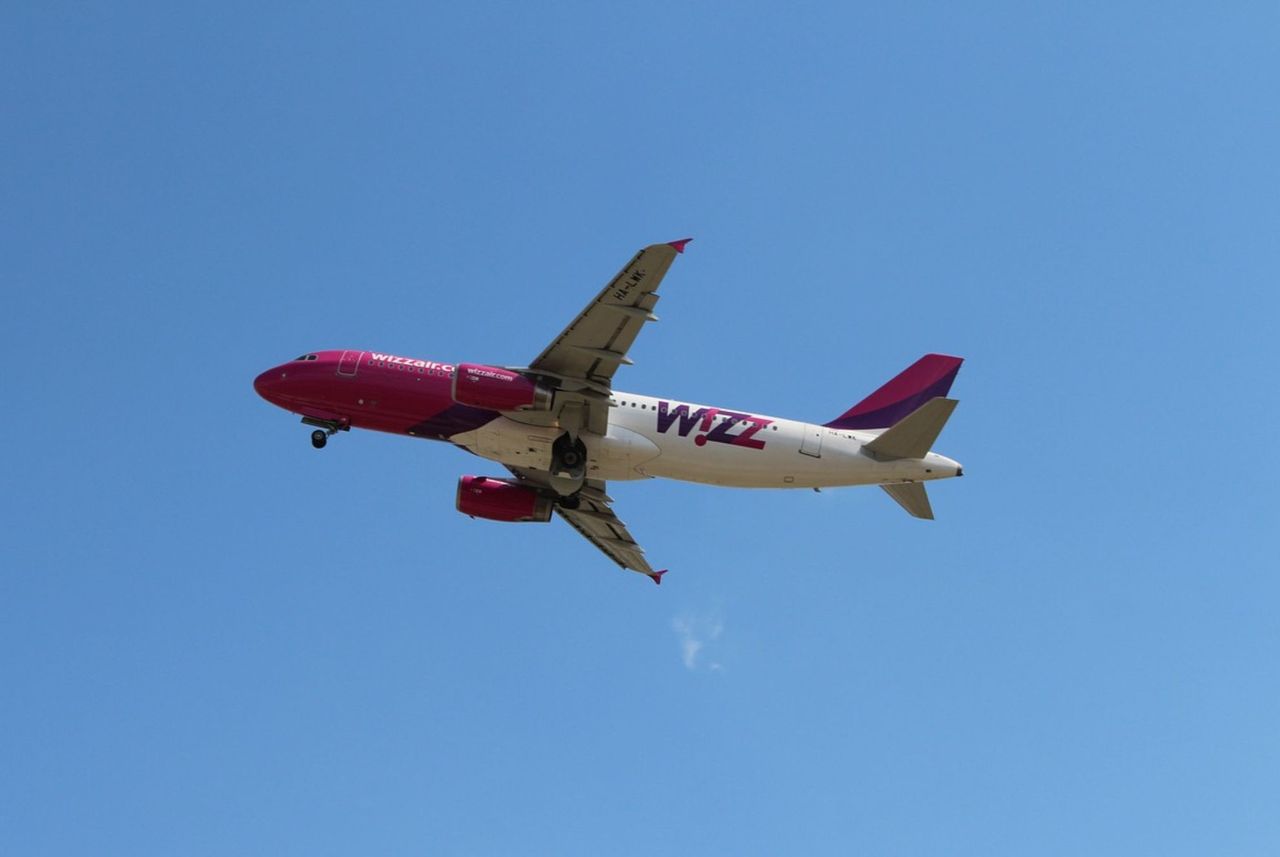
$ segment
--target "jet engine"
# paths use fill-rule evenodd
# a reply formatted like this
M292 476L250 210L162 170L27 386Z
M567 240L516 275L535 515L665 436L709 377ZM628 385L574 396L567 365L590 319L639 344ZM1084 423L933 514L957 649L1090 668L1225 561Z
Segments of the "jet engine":
M516 372L498 367L474 364L461 364L456 367L452 387L452 398L459 404L495 411L549 411L552 404L552 391Z
M505 522L549 522L552 513L553 501L535 490L512 480L481 476L462 476L458 482L456 505L458 511L469 516Z

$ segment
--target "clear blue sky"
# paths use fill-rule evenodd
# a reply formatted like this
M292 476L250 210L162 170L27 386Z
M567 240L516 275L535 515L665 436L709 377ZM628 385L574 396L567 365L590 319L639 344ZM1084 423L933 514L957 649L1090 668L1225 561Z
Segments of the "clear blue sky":
M0 853L16 855L684 854L1271 855L1280 845L1280 703L1275 432L1280 208L1280 13L1274 4L684 4L312 4L24 4L0 12L0 343L5 367L0 545ZM316 453L297 421L253 395L254 374L306 350L349 345L442 360L527 362L640 245L694 235L665 282L660 323L643 331L619 387L805 419L828 420L925 351L966 356L954 393L962 402L939 444L968 474L932 490L937 522L913 521L877 489L767 493L657 482L616 486L621 513L668 576L661 589L613 567L567 527L473 522L452 511L456 476L496 469L443 445L353 432Z

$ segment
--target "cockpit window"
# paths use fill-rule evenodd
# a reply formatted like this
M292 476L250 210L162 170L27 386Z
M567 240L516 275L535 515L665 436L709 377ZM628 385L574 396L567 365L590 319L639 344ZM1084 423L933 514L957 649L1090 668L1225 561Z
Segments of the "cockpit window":
M317 354L306 354L295 358L295 362L302 361L313 361L318 359Z

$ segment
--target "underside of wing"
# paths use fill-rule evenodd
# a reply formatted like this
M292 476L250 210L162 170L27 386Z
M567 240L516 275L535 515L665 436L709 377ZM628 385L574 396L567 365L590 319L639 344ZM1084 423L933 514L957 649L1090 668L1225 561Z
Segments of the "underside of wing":
M600 292L530 365L529 369L558 379L583 381L607 390L619 365L632 362L625 356L646 321L657 320L652 311L658 300L656 290L678 253L682 252L689 239L680 241L651 245L641 250Z
M659 583L665 570L655 572L644 557L644 551L630 534L626 526L613 512L612 501L605 492L605 483L601 480L588 480L577 496L578 507L571 509L558 504L554 509L564 520L622 568L644 574ZM547 474L525 468L508 467L523 482L548 490Z

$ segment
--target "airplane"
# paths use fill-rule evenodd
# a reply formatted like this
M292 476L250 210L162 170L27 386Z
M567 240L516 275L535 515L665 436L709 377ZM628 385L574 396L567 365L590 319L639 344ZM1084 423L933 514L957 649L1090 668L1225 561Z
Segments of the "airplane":
M310 428L313 447L324 448L330 436L358 428L447 442L507 467L509 477L465 475L458 480L455 506L464 515L504 522L547 522L556 513L617 564L660 583L665 570L653 570L626 525L616 516L606 483L659 477L729 487L813 488L876 484L914 518L933 519L925 482L964 475L960 463L930 450L958 402L947 397L963 358L928 353L836 419L820 424L616 390L612 380L645 323L653 322L659 284L691 238L644 247L527 367L438 362L352 348L310 352L259 374L253 387L266 401L299 415Z

